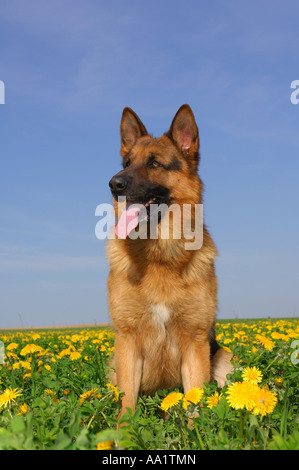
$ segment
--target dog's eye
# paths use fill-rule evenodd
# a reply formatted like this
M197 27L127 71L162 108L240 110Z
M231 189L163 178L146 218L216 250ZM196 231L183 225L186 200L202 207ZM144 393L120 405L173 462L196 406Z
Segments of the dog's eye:
M124 167L125 168L127 168L131 163L130 159L128 159L125 164Z
M161 164L157 161L155 160L151 162L150 166L154 168L157 168L161 166Z

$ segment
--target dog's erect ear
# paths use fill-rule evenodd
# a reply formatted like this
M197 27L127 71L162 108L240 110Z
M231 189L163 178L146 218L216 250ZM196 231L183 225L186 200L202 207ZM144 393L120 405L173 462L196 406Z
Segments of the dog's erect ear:
M169 130L166 134L169 138L175 142L178 147L182 150L185 156L192 168L196 170L198 165L199 157L198 150L199 152L199 139L198 130L193 113L189 105L183 104L177 112L172 122L171 126Z
M121 138L121 155L123 156L127 154L135 144L138 138L144 135L147 135L147 131L145 127L139 118L134 112L133 110L126 106L123 111L120 128Z

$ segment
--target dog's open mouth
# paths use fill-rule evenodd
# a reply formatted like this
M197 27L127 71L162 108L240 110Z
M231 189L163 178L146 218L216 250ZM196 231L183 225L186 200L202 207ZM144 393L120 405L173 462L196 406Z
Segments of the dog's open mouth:
M163 201L157 197L153 197L144 203L128 201L119 219L115 229L115 232L118 238L126 239L131 231L135 229L139 225L146 222L150 221L153 223L158 223L165 210L166 202L163 205Z

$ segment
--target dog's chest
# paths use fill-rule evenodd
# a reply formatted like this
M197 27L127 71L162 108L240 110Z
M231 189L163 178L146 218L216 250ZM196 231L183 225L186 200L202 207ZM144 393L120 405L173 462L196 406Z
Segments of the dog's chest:
M164 329L165 325L168 321L170 317L171 313L171 309L164 303L158 303L156 304L151 304L150 307L150 315L151 313L152 320L156 327L160 329Z

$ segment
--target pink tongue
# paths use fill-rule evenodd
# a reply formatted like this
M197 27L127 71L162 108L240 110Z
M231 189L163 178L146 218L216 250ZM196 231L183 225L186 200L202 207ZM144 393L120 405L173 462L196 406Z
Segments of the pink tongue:
M138 216L141 209L143 207L142 204L136 204L128 203L122 213L119 220L117 225L115 228L115 232L118 238L126 239L128 235L138 224Z

